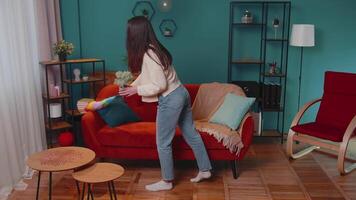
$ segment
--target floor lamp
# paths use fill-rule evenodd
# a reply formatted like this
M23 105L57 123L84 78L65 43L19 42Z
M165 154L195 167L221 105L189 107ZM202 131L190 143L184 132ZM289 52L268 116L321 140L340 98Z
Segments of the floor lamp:
M300 107L301 87L302 68L303 60L303 48L306 47L311 47L315 46L315 36L314 25L310 24L294 24L292 27L292 31L291 35L290 44L292 46L301 47L300 58L300 65L299 82L298 103L298 112Z

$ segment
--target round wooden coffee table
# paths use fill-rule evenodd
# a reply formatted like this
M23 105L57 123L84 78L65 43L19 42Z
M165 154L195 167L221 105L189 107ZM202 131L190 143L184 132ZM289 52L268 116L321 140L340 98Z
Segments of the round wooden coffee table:
M81 167L91 162L95 159L95 152L89 149L81 147L59 147L57 148L53 148L32 154L27 161L27 165L31 168L39 172L38 177L36 197L36 200L39 198L39 191L41 175L42 172L49 172L49 190L48 194L50 200L52 195L52 172L57 172L71 170ZM78 183L77 188L79 189Z
M96 163L89 167L79 171L74 172L72 175L75 180L81 182L83 182L83 186L81 199L84 199L85 193L85 185L87 185L87 198L88 200L90 195L91 199L94 199L93 191L91 189L91 184L99 183L103 183L107 182L110 196L110 199L117 199L116 194L114 183L114 180L120 177L124 174L124 168L121 166L117 164L109 163Z

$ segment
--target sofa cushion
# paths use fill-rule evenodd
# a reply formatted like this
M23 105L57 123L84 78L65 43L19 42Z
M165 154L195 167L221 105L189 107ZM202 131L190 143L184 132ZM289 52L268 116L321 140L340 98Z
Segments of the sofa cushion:
M345 130L344 129L340 129L329 125L319 124L315 122L311 122L313 123L307 123L298 125L291 128L293 131L304 134L312 136L319 138L328 140L336 142L340 142L342 141Z
M210 122L225 125L229 127L233 130L236 130L239 126L242 120L248 111L255 100L255 98L252 98L241 96L236 95L232 93L227 93L229 94L225 95L223 103L221 104L219 108L213 115L209 121Z
M107 106L97 111L103 119L110 127L114 127L123 124L127 123L140 121L140 120L137 116L124 101L122 97L120 96L114 96L110 102Z
M142 121L150 122L154 122L156 120L157 108L157 102L150 103L142 102L141 97L136 94L134 95L129 97L125 97L124 100L129 106L139 117ZM96 101L99 101L104 99L118 94L119 88L117 85L112 84L107 86L100 91L97 96ZM200 86L199 84L187 84L185 85L184 85L187 89L190 95L191 99L192 104L196 96Z
M97 133L97 138L100 143L105 146L129 147L136 148L156 148L156 140L155 136L156 132L156 126L154 122L134 122L136 123L123 124L123 125L112 128L106 125ZM206 133L200 132L201 136L207 149L225 149L225 147L214 138ZM176 134L173 141L173 148L186 149L190 149L190 148L185 141L179 128L176 129Z

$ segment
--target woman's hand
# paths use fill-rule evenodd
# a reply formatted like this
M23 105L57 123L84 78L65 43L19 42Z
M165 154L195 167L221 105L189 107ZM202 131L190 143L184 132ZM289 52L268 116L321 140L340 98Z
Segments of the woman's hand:
M135 86L129 86L131 87L126 87L122 89L120 89L119 94L121 96L133 96L131 95L137 94L137 87Z

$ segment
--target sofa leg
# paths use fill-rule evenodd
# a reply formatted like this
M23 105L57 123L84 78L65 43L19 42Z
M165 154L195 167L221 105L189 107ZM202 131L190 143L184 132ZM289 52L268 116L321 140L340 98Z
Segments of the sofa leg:
M236 160L232 160L231 163L231 168L233 175L234 179L237 179L239 175L238 165L238 161Z

